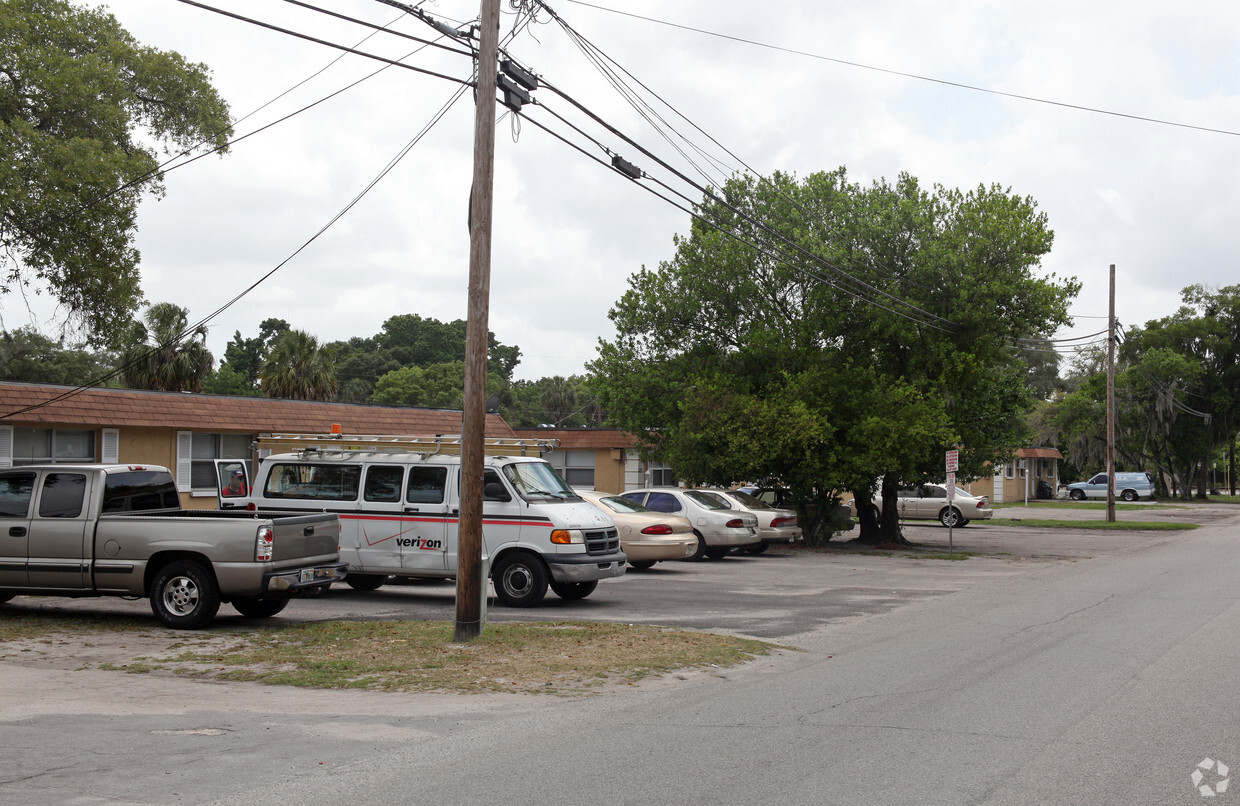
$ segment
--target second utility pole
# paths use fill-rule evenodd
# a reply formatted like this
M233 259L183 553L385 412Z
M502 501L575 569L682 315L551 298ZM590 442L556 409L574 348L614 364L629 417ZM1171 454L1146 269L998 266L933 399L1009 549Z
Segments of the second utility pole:
M488 331L493 193L495 110L500 12L500 0L482 0L475 102L474 174L470 208L470 258L462 433L461 483L456 614L454 640L461 643L482 635L481 600L486 582L482 575L482 520Z

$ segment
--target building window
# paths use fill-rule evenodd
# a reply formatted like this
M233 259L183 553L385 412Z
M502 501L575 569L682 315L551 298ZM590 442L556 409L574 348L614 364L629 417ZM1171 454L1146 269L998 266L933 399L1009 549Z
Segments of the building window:
M1016 463L1010 463L1003 466L1004 476L1007 479L1012 479L1016 478Z
M675 479L670 467L667 463L657 462L650 462L648 466L648 473L650 477L650 486L675 486Z
M590 450L565 450L554 451L544 457L564 478L570 487L592 490L595 484L595 452Z
M13 432L13 465L23 465L57 463L95 463L95 434L94 430L43 428L15 428Z
M217 491L218 481L214 463L216 459L232 459L249 460L252 436L244 434L227 434L193 433L191 453L191 486L194 491Z

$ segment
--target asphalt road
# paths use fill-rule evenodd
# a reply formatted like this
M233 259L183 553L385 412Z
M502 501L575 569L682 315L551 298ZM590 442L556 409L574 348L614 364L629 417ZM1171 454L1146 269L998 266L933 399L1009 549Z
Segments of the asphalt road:
M738 669L695 672L638 688L586 699L317 692L90 671L51 670L18 658L0 662L0 804L457 804L491 802L542 804L1165 804L1201 802L1198 785L1218 786L1218 761L1239 765L1240 615L1235 592L1240 553L1233 510L1203 507L1184 515L1208 524L1194 533L1111 533L972 525L952 532L953 547L971 556L960 562L850 553L824 555L789 552L710 563L663 565L604 584L590 599L524 611L492 610L491 619L590 619L659 623L763 637L791 648ZM452 618L451 586L392 586L369 594L334 592L330 600L290 605L287 618ZM145 608L145 603L18 599L10 605L56 608ZM915 525L907 533L918 544L947 548L946 529ZM1240 799L1240 785L1209 802Z

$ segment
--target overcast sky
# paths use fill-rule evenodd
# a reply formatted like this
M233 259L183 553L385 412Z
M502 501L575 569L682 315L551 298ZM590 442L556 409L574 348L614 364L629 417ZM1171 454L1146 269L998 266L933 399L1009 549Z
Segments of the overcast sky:
M1240 210L1236 173L1240 126L1240 7L1237 3L1067 0L932 3L783 0L760 4L718 0L598 0L597 5L555 0L550 6L576 31L675 108L662 116L732 169L741 167L676 114L682 115L758 172L809 173L843 166L861 183L909 172L924 184L968 189L996 183L1036 199L1057 236L1043 269L1084 281L1067 338L1105 328L1108 265L1117 264L1117 318L1132 325L1175 312L1184 285L1238 283L1232 258ZM146 300L186 305L195 321L211 313L293 253L358 195L427 125L460 85L395 67L235 145L229 155L208 157L168 173L166 198L144 202L138 219ZM520 379L580 373L612 329L607 314L634 271L672 257L674 234L688 232L688 216L532 125L506 116L498 128L490 328L501 342L521 346ZM467 209L472 169L473 107L467 93L352 210L281 270L210 323L209 345L218 359L235 330L250 338L264 318L279 317L325 341L374 335L388 317L409 312L446 321L466 317L468 256ZM247 115L335 60L338 51L173 0L114 0L105 4L139 41L206 64L237 119ZM545 12L506 44L512 55L638 143L686 171L693 170L642 120ZM207 4L344 45L355 45L372 30L279 0L207 0ZM236 126L238 136L254 131L383 67L378 61L350 55ZM651 174L658 167L544 89L530 115L606 160L606 154L548 114L554 110ZM423 38L438 36L430 27L376 0L314 0L314 5ZM403 59L408 64L467 80L469 59L428 48ZM420 7L455 24L477 18L479 0L431 0ZM396 59L422 45L379 32L357 48ZM516 19L505 0L504 34Z

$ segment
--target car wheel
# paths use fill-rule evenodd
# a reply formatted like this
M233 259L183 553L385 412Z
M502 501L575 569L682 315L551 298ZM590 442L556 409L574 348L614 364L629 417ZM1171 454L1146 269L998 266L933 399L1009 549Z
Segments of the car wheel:
M653 567L657 562L652 560L636 561L629 560L628 564L630 567L641 570L645 570Z
M1132 502L1137 500L1138 496L1135 490L1124 490L1121 495L1122 499L1127 502Z
M552 581L550 585L551 590L561 598L567 600L577 600L585 598L595 591L598 584L597 580L582 582L573 582L563 583Z
M230 603L244 618L268 618L276 615L286 608L289 601L287 597L247 597L235 599Z
M372 591L376 590L388 582L391 578L390 576L371 574L360 574L348 573L344 581L348 585L355 590L360 591Z
M731 552L731 547L725 546L708 546L705 550L705 556L711 559L716 560L725 558Z
M1075 489L1070 491L1070 499L1077 501L1081 501L1085 499L1085 493L1081 490Z
M962 516L959 510L954 507L945 507L939 514L939 520L943 526L948 527L961 525Z
M528 607L539 603L544 597L548 588L548 572L539 559L533 555L523 551L506 554L497 564L492 573L492 579L499 602L507 606L516 607Z
M210 623L218 611L220 603L220 593L212 573L200 563L189 560L181 560L170 563L158 572L153 581L150 591L150 601L153 613L164 625L174 629L199 629Z
M754 545L746 546L743 550L744 553L752 555L758 555L764 553L767 549L769 544L762 542Z
M695 530L694 533L697 538L697 546L694 553L688 557L688 559L698 561L703 560L707 555L707 544L702 534Z
M962 519L957 525L961 527L963 527L968 526L971 522L970 520L966 519Z

